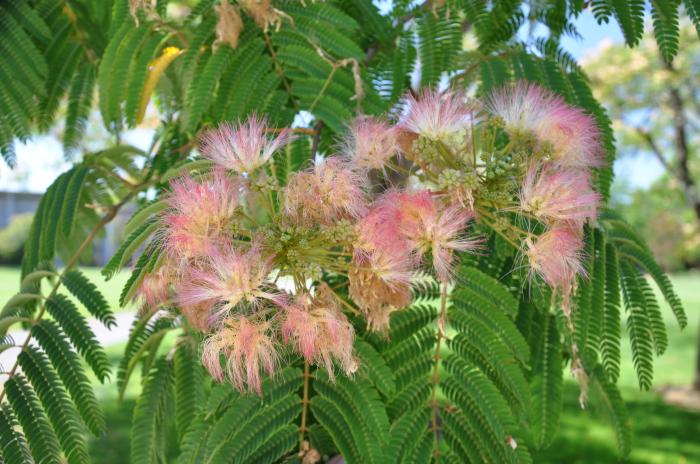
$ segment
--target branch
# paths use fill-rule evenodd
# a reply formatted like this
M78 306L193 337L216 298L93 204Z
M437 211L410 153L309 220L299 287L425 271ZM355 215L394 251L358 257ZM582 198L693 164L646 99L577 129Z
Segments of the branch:
M683 100L677 87L673 86L669 88L670 106L673 113L674 141L677 153L677 176L683 186L687 201L693 210L698 221L700 221L700 198L698 195L696 184L690 172L688 164L690 152L686 128L687 124L687 119L685 113ZM674 66L670 63L665 63L665 66L668 71L675 72Z
M314 126L315 133L313 137L311 151L311 155L312 159L315 158L319 147L321 130L324 125L320 119Z
M635 127L636 132L642 137L647 144L649 148L668 173L675 176L676 174L674 169L666 159L663 155L658 145L653 137L650 132L641 127Z

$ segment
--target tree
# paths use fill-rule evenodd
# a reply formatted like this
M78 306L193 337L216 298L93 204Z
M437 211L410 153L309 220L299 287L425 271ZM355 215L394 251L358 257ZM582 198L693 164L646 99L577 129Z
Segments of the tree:
M394 1L382 15L373 1L199 1L189 10L181 2L149 1L16 0L0 6L3 58L0 62L0 150L8 163L13 163L13 141L52 127L60 106L66 104L63 143L68 151L78 146L87 114L96 105L115 143L86 154L48 188L34 218L23 260L21 289L0 313L4 347L16 344L6 332L17 323L30 328L0 395L0 452L6 462L86 462L85 428L98 435L106 426L82 360L102 383L111 375L106 355L67 291L94 317L110 327L115 320L104 298L77 268L78 257L124 205L135 200L141 206L126 226L128 237L102 273L109 278L140 252L120 300L125 305L166 259L157 240L148 240L159 226L173 180L185 174L207 178L212 165L194 150L204 132L226 121L244 120L254 114L268 116L270 133L285 134L293 122L297 139L276 153L258 186L260 192L284 186L314 159L333 152L338 137L355 115L400 114L404 104L444 79L483 98L515 81L530 81L562 95L560 101L537 87L524 86L583 121L595 120L606 164L593 171L592 182L601 198L608 198L615 154L610 120L593 96L582 68L557 45L562 34L577 35L570 19L590 5L584 2L531 2L526 19L523 2ZM682 305L644 242L615 212L607 210L582 235L568 236L586 247L585 277L580 277L563 293L513 267L527 258L509 230L546 227L493 206L518 196L512 169L522 174L518 156L554 156L556 143L538 146L530 133L515 132L505 117L474 122L485 135L467 143L483 151L457 159L450 140L416 140L417 152L455 163L450 175L429 181L493 184L501 196L472 195L482 220L483 254L459 256L454 288L449 291L441 272L418 276L407 298L414 304L390 317L388 338L369 331L344 292L345 282L336 273L317 275L319 286L337 290L357 334L354 349L362 368L353 378L340 375L333 382L325 370L296 355L276 377L263 379L260 397L236 391L229 383L214 383L201 366L199 348L204 335L177 304L160 311L144 311L135 323L115 378L122 393L136 369L141 369L143 390L134 412L131 454L134 463L163 461L169 428L175 427L181 462L272 462L289 459L315 463L320 455L342 454L347 462L531 461L531 450L548 446L557 430L566 364L611 418L622 456L629 452L630 424L616 383L620 364L621 312L624 307L640 389L651 387L654 357L662 353L668 341L657 301L643 273L652 275L682 326L686 325ZM629 45L637 45L643 32L645 2L597 1L590 4L599 21L618 20ZM666 60L672 60L678 49L678 1L652 3L657 39ZM145 152L120 142L121 130L138 125L151 101L156 104L162 119L151 148ZM551 38L520 44L515 35L526 20L546 24ZM280 207L273 196L259 198L269 209L250 209L263 222ZM694 22L699 20L695 1L684 4ZM465 32L476 39L474 48L463 49ZM400 139L405 153L414 152L410 139ZM56 256L63 257L64 269L56 270Z
M700 225L700 193L697 182L700 171L700 161L697 156L697 148L700 141L700 108L697 104L699 84L697 76L698 61L700 57L700 44L691 25L686 23L681 29L683 52L672 63L665 60L650 31L637 48L630 49L620 45L606 46L585 64L597 95L608 103L613 120L620 128L619 150L632 155L642 152L647 152L655 156L665 171L665 176L657 184L656 189L664 191L664 208L668 211L670 200L677 191L682 194L695 224L695 231ZM699 338L694 387L700 390L700 342ZM645 212L648 218L650 200L645 201Z

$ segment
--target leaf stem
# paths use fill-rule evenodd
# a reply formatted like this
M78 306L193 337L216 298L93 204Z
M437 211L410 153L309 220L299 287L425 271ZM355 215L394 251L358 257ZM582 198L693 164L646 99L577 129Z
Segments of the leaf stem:
M439 407L437 400L437 390L439 383L439 365L441 358L440 352L443 338L445 338L445 331L447 316L446 310L447 294L447 286L444 282L441 286L441 297L440 310L437 322L436 343L436 347L433 358L434 362L431 380L432 387L430 405L432 409L431 428L433 432L433 454L435 461L439 461L439 451L438 447L439 437L439 427L438 423Z
M304 366L304 372L303 376L304 380L303 387L302 410L301 422L300 427L300 451L304 452L304 445L305 433L307 430L307 419L309 399L309 389L310 371L310 367L309 363L305 359Z

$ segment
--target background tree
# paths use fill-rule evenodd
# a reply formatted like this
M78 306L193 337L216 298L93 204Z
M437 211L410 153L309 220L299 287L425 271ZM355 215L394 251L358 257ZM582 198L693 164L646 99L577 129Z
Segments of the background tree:
M588 71L596 96L605 102L618 133L618 150L624 156L653 155L664 170L663 174L648 191L633 192L630 206L624 208L627 217L643 231L656 253L667 266L697 266L700 237L700 190L697 185L700 174L700 159L697 154L700 141L700 77L700 43L691 24L685 24L680 30L682 41L681 54L671 63L666 61L650 29L637 48L629 48L622 45L606 45L587 61L584 66ZM700 342L699 338L694 387L700 390Z
M184 3L146 0L14 0L0 5L0 103L0 151L8 164L14 161L13 143L51 127L59 114L67 151L79 149L87 114L96 106L114 142L95 152L85 153L48 188L35 215L24 254L20 290L0 313L1 346L20 348L0 394L0 451L5 462L86 462L86 431L99 435L105 423L86 370L104 382L111 372L107 357L68 292L93 316L109 327L115 320L105 300L76 266L79 256L125 204L134 201L142 206L127 225L128 237L102 273L108 278L128 263L154 230L152 215L161 207L160 196L174 177L206 168L194 149L202 129L257 113L266 115L277 128L293 125L300 137L275 159L275 177L283 185L288 174L330 150L346 123L356 114L401 113L401 96L444 81L482 95L517 80L536 81L595 117L608 164L594 172L595 187L607 199L615 154L610 120L592 94L584 71L557 43L563 35L578 35L570 20L590 5L598 21L618 21L629 46L642 40L645 1L566 2L394 1L381 13L373 0L310 1L210 0ZM203 373L197 349L202 335L179 316L164 318L162 312L144 312L135 323L116 377L121 393L139 368L143 389L134 411L131 456L134 463L165 461L167 444L173 442L182 462L270 462L342 454L347 462L531 461L531 450L547 447L557 430L562 402L562 381L574 339L582 357L576 372L589 380L591 399L609 414L622 456L630 451L630 423L616 384L620 367L621 313L625 313L639 388L651 388L654 356L662 354L668 342L659 306L645 275L652 275L682 327L686 321L681 303L641 237L615 213L607 210L586 234L588 279L580 279L575 297L575 333L544 287L529 288L523 275L511 271L519 252L487 229L489 253L461 261L455 290L441 298L454 334L445 348L434 304L439 292L430 279L415 288L416 304L392 317L389 342L358 325L356 350L365 369L352 380L340 376L333 384L297 359L274 380L266 379L262 398L238 394L229 384L213 384ZM678 1L651 2L656 40L665 59L671 61L678 51ZM146 152L121 142L122 130L139 124L152 101L162 117L151 146ZM145 246L122 293L121 304L128 302L161 255L155 246ZM546 25L549 37L520 43L516 34L527 21ZM18 342L6 335L9 327L22 324L30 331ZM684 8L697 25L700 18L697 2L687 1ZM56 256L63 257L64 269L56 269Z

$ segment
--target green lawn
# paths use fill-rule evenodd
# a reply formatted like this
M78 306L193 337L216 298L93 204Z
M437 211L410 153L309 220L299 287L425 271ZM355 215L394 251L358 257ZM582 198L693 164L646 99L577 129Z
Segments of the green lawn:
M109 281L105 281L103 276L100 273L100 268L85 267L80 270L86 275L88 279L94 283L103 294L114 312L119 311L119 306L118 302L121 290L129 276L129 272L121 272L117 274ZM0 309L4 306L5 302L18 292L20 284L20 269L15 267L6 267L0 266Z
M655 392L639 392L628 343L625 336L623 342L623 359L619 384L631 416L633 435L632 452L627 462L669 464L700 463L700 413L689 412L663 403ZM607 463L618 462L615 440L612 430L597 411L581 410L577 400L578 388L573 382L567 382L564 395L565 401L564 412L557 437L551 447L535 457L535 463ZM662 305L669 335L669 346L666 353L655 362L654 387L666 384L686 385L692 382L700 316L700 273L691 273L671 276L673 283L684 304L688 318L688 326L681 332L667 304Z

